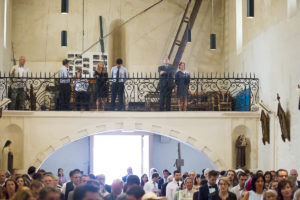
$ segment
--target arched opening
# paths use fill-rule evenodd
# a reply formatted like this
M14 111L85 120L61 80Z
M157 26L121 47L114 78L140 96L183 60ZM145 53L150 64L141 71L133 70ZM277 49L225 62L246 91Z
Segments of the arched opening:
M9 140L12 142L10 146L11 150L13 154L13 168L16 169L22 169L23 167L23 157L24 141L23 130L19 126L15 124L10 124L12 125L7 126L1 134L1 142L0 140L1 149L1 151L6 141Z
M156 133L143 131L138 131L126 132L118 130L116 131L108 131L85 137L65 145L54 152L41 164L40 168L44 169L51 172L56 173L58 168L64 168L66 176L70 170L77 168L81 169L85 173L92 173L99 174L98 170L94 169L94 162L96 157L101 159L102 155L111 155L111 158L102 160L104 164L113 163L113 160L121 160L121 157L125 157L130 160L137 159L138 152L136 155L126 155L126 152L124 148L114 143L110 144L111 148L100 152L94 152L94 137L101 136L129 136L139 136L148 137L148 140L143 140L145 143L148 142L148 144L144 144L142 148L148 148L148 158L145 163L139 163L142 165L148 162L148 166L144 166L145 171L138 170L133 168L133 172L140 171L136 175L140 176L144 173L149 174L149 169L156 168L161 174L164 169L168 169L172 173L175 169L174 164L178 156L178 143L180 143L181 151L181 159L184 159L184 166L182 166L182 172L193 170L197 173L199 173L205 168L215 169L216 167L211 159L206 154L187 143L174 138ZM125 175L128 165L121 166L121 164L118 164L118 170ZM109 177L108 175L107 180L108 182L113 179L122 177ZM120 157L116 156L110 151L117 151ZM143 158L147 158L145 154ZM112 167L111 166L110 168L113 172Z

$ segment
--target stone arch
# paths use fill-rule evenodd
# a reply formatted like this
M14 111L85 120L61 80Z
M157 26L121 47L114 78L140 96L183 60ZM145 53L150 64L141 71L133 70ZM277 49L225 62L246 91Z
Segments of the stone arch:
M251 139L251 134L250 130L247 126L243 125L239 125L235 127L232 132L232 166L235 167L236 165L236 157L237 151L235 145L237 139L239 135L245 135L246 137L247 142L248 146L246 148L246 166L247 170L248 168L249 170L252 165L251 153L251 142L250 137Z
M40 166L42 163L51 153L67 144L85 137L106 132L110 132L116 130L121 130L125 132L128 131L128 132L139 131L149 132L160 135L170 137L176 140L184 142L193 147L203 152L212 162L217 169L221 169L225 167L225 163L217 154L211 147L205 145L204 143L189 135L180 130L176 130L167 126L148 123L142 123L133 121L129 122L125 122L119 121L121 122L101 123L91 127L87 127L82 129L71 135L61 138L54 143L49 145L45 150L40 152L36 155L35 160L33 164L35 166Z
M15 124L9 124L4 130L2 134L1 132L1 142L0 140L1 149L3 148L4 144L7 140L10 140L12 142L11 147L11 149L13 153L13 167L16 169L22 169L24 164L23 165L23 160L24 154L23 156L24 148L24 137L23 130L19 125Z

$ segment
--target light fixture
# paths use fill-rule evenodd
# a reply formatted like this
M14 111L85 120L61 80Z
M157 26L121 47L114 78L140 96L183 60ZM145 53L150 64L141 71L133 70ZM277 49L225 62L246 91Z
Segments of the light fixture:
M211 16L211 27L210 42L210 50L216 50L216 35L217 34L213 33L213 26L214 22L213 13L213 0L211 0L212 2L212 6L211 4L212 9Z
M211 33L210 36L210 50L216 50L216 34Z
M253 18L254 16L254 0L247 0L247 17L249 18Z
M192 41L191 30L189 27L187 30L187 42L191 42Z
M61 31L61 46L67 46L67 32L68 31L65 30Z
M61 0L61 13L63 14L67 14L69 10L69 0Z

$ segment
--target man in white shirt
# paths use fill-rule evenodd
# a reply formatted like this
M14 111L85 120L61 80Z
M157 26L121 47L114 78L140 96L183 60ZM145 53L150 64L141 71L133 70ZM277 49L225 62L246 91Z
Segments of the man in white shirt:
M181 174L179 170L175 170L173 173L173 181L169 183L168 184L166 190L166 196L167 200L174 200L176 193L179 189L181 184L180 180L181 178Z
M69 60L65 59L62 62L63 65L59 72L60 83L59 92L60 106L60 110L69 110L70 101L71 93L70 78L68 69L69 65Z
M10 109L15 110L24 110L25 106L25 98L26 94L24 89L26 88L26 79L23 77L27 77L29 72L29 68L25 68L25 64L26 60L24 56L21 56L19 59L19 64L15 66L12 67L10 74L11 77L15 77L10 80L12 80L11 87L11 94L10 99L11 97L11 102L9 106ZM17 105L17 101L18 99L18 103Z
M144 189L145 193L153 192L157 195L159 195L160 191L158 188L158 184L157 182L159 178L159 174L156 172L152 174L152 180L147 182L144 186Z
M119 106L118 104L118 109L120 112L123 108L124 102L123 103L124 87L125 89L124 85L128 77L128 73L127 69L123 66L122 67L123 62L121 58L119 58L116 60L116 64L118 64L112 68L111 71L112 84L111 99L111 110L114 110L115 108L115 101L117 96L118 96Z
M197 190L193 189L193 179L191 177L187 177L184 182L185 183L186 189L182 190L181 190L176 194L175 199L176 200L193 200L193 196L195 191Z
M239 199L243 198L245 192L246 192L245 188L245 184L247 180L247 174L243 173L245 172L240 172L238 176L238 182L239 184L231 189L230 191L236 195L237 199L237 200L241 200Z

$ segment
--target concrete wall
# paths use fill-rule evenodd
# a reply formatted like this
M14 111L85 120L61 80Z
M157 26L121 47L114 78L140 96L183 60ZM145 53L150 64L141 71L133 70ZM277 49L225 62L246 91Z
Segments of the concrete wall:
M258 117L257 113L249 112L241 112L239 113L227 112L153 112L149 113L141 112L58 112L4 111L1 119L0 130L1 133L9 127L12 123L20 129L24 140L23 163L22 168L26 169L29 165L40 166L45 159L51 154L66 144L87 136L109 131L120 130L126 132L145 131L171 137L185 142L206 154L212 162L216 169L228 169L233 167L233 143L236 139L236 134L234 134L236 127L245 126L250 130L245 133L251 144L251 151L249 155L250 161L248 164L248 169L257 169L257 160L258 156L257 147L257 137Z
M84 1L84 16L83 13L83 0L70 0L69 15L62 15L60 12L61 0L13 0L13 24L12 31L13 42L15 46L15 52L17 56L23 55L27 57L27 66L34 72L53 72L58 70L61 66L61 61L69 51L80 51L94 43L99 37L99 15L103 16L104 35L125 21L158 1L156 0L147 0L143 1L139 0L92 0ZM147 12L139 16L126 25L122 29L105 40L105 46L106 50L110 55L110 67L114 64L115 58L119 56L123 57L125 65L131 72L157 72L157 66L161 64L163 58L168 55L172 43L176 33L186 5L189 0L165 0L160 4ZM214 25L211 24L211 1L207 0L203 0L192 34L192 43L188 43L183 59L187 64L187 70L198 72L212 72L225 70L222 62L223 50L224 0L215 0L214 11ZM217 34L218 46L218 51L209 51L209 35L212 29ZM68 30L68 47L60 47L60 34L61 30ZM100 51L99 43L90 51ZM83 28L85 34L82 36Z
M89 141L89 137L86 137L79 140L73 142L64 146L51 154L42 164L39 168L44 169L48 172L53 172L51 173L57 174L57 172L58 168L62 168L64 169L64 173L67 179L69 176L69 172L74 169L79 169L85 173L83 174L87 174L89 170L89 166L90 162L89 157L89 152L90 148Z
M179 141L174 140L164 136L154 135L153 138L153 147L151 152L152 154L152 167L156 168L161 174L164 169L168 169L172 173L175 169L174 164L176 159L178 158L178 152L177 150ZM184 165L182 168L182 172L193 170L198 173L200 173L202 169L207 168L213 169L215 168L210 159L202 152L184 143L180 142L181 146L181 158L184 159ZM161 140L162 136L164 138Z
M291 112L291 142L284 143L281 138L281 132L277 117L271 115L271 144L264 146L261 141L261 134L259 134L259 168L264 169L293 168L300 169L300 162L295 162L300 155L300 151L299 147L300 137L298 133L300 128L300 113L297 107L298 105L299 95L296 89L299 83L300 65L299 48L300 50L300 36L299 32L300 22L300 1L290 0L270 1L272 0L259 1L255 1L255 18L252 19L246 18L246 2L243 0L243 43L241 53L236 50L235 20L235 0L226 1L225 20L225 25L226 45L224 50L225 54L225 66L226 70L243 72L255 72L260 79L260 99L272 109L276 115L277 109L277 105L276 94L279 93L281 97L281 104L284 110Z
M4 71L8 72L12 66L12 42L11 44L12 37L12 33L11 29L12 23L12 10L13 4L11 0L8 0L7 3L7 27L6 25L7 31L7 37L6 48L4 48L4 0L0 0L0 71Z

